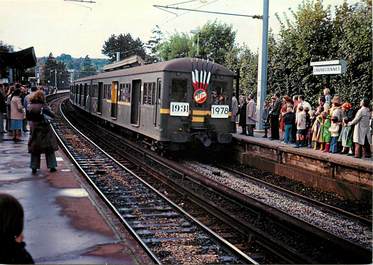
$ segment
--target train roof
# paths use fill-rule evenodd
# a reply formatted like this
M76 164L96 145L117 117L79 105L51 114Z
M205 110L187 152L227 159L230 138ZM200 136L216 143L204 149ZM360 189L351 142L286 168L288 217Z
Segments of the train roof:
M190 72L195 69L201 69L205 70L210 71L214 74L228 76L234 76L234 72L219 64L209 61L201 59L191 58L178 58L172 60L151 64L124 69L107 72L105 72L95 75L82 78L76 80L76 82L87 81L94 79L102 79L116 77L147 73L168 71L169 72Z

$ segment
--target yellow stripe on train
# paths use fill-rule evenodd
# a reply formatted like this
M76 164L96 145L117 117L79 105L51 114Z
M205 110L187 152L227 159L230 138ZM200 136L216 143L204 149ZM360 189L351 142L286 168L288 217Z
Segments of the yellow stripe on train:
M202 117L200 116L192 116L192 122L201 123L203 123L205 119L202 115Z

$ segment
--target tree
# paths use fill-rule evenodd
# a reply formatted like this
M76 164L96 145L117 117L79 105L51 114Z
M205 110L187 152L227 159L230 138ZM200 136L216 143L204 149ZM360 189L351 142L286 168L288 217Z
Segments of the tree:
M67 70L66 69L66 65L62 62L58 62L54 57L52 53L50 53L45 63L45 72L44 79L40 81L42 82L40 83L53 86L57 85L58 88L67 87L68 87L69 81L69 74Z
M144 59L146 54L143 43L138 37L135 41L132 37L130 33L127 34L121 34L117 36L114 34L110 36L108 40L104 44L102 49L102 53L110 58L110 61L113 62L116 60L116 53L120 51L120 59L133 55L138 55Z
M148 51L146 58L146 62L152 63L160 61L162 59L158 56L157 51L157 49L161 42L163 38L163 34L158 25L156 25L154 29L153 27L152 34L152 35L145 46Z
M79 78L80 78L96 74L96 69L88 55L86 55L86 57L84 59L80 69Z
M372 60L372 36L371 19L372 7L371 0L366 0L354 5L343 4L336 7L335 16L331 15L330 7L324 7L321 0L305 0L296 11L292 11L292 19L286 18L282 20L278 18L281 24L280 34L277 40L271 35L269 39L268 90L269 94L276 92L289 95L302 94L306 96L307 100L315 104L325 85L330 87L333 93L338 93L343 99L351 102L356 106L362 95L372 98ZM346 74L317 76L312 75L311 61L335 60L336 59L343 59L347 61L348 67Z
M223 64L225 61L225 57L226 53L231 51L235 46L235 41L236 33L233 29L231 25L215 21L213 22L208 22L194 35L192 40L194 44L198 42L199 52L198 56L205 59L213 59L217 63ZM192 48L191 56L197 56L197 45L194 45Z
M365 1L351 6L345 3L336 8L336 16L333 22L333 41L332 39L333 55L336 58L341 58L347 61L348 67L345 74L335 79L332 85L333 90L357 106L362 96L372 99L372 29L371 25L372 21L372 1Z
M175 58L179 58L186 57L190 56L190 54L192 43L190 37L185 33L176 33L156 47L156 51L157 49L157 55L163 60L169 60Z
M7 44L2 41L0 41L0 52L11 52L13 51L13 47L12 46Z

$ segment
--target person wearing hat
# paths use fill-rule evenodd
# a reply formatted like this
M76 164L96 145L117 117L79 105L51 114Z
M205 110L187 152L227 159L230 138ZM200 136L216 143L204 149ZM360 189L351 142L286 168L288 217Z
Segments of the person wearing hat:
M330 109L330 116L333 117L337 117L339 121L341 121L343 117L343 113L341 107L341 100L339 95L335 95L332 100L332 107Z
M361 107L358 111L355 117L352 121L348 123L348 127L349 126L355 125L353 135L353 141L355 144L355 158L361 158L362 155L361 152L363 149L363 155L366 159L371 157L370 143L371 144L370 130L370 126L371 112L369 108L370 102L368 98L364 98L360 104Z

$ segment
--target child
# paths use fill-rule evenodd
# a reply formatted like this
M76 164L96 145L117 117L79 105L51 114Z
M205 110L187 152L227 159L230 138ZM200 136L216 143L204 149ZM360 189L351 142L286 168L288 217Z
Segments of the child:
M331 126L330 116L326 113L324 111L323 117L325 117L324 120L322 128L322 135L323 141L325 144L325 149L322 151L326 152L329 152L330 148L331 134L329 130L329 129Z
M293 110L292 106L288 106L287 109L287 111L284 116L285 131L284 138L284 143L286 143L287 144L292 142L293 141L292 136L293 124L295 120L295 115L292 110Z
M331 153L337 153L338 151L338 141L340 125L338 121L338 117L334 116L333 116L331 121L332 121L331 125L329 129L329 130L331 134L330 152Z
M352 139L351 130L351 126L348 126L349 119L346 116L343 120L342 128L341 133L338 140L341 142L343 148L341 154L348 154L350 149L351 147L352 149Z
M306 123L306 114L301 104L298 107L298 110L296 114L296 125L297 129L296 140L296 146L294 147L298 148L302 146L303 146L304 141L305 137Z

